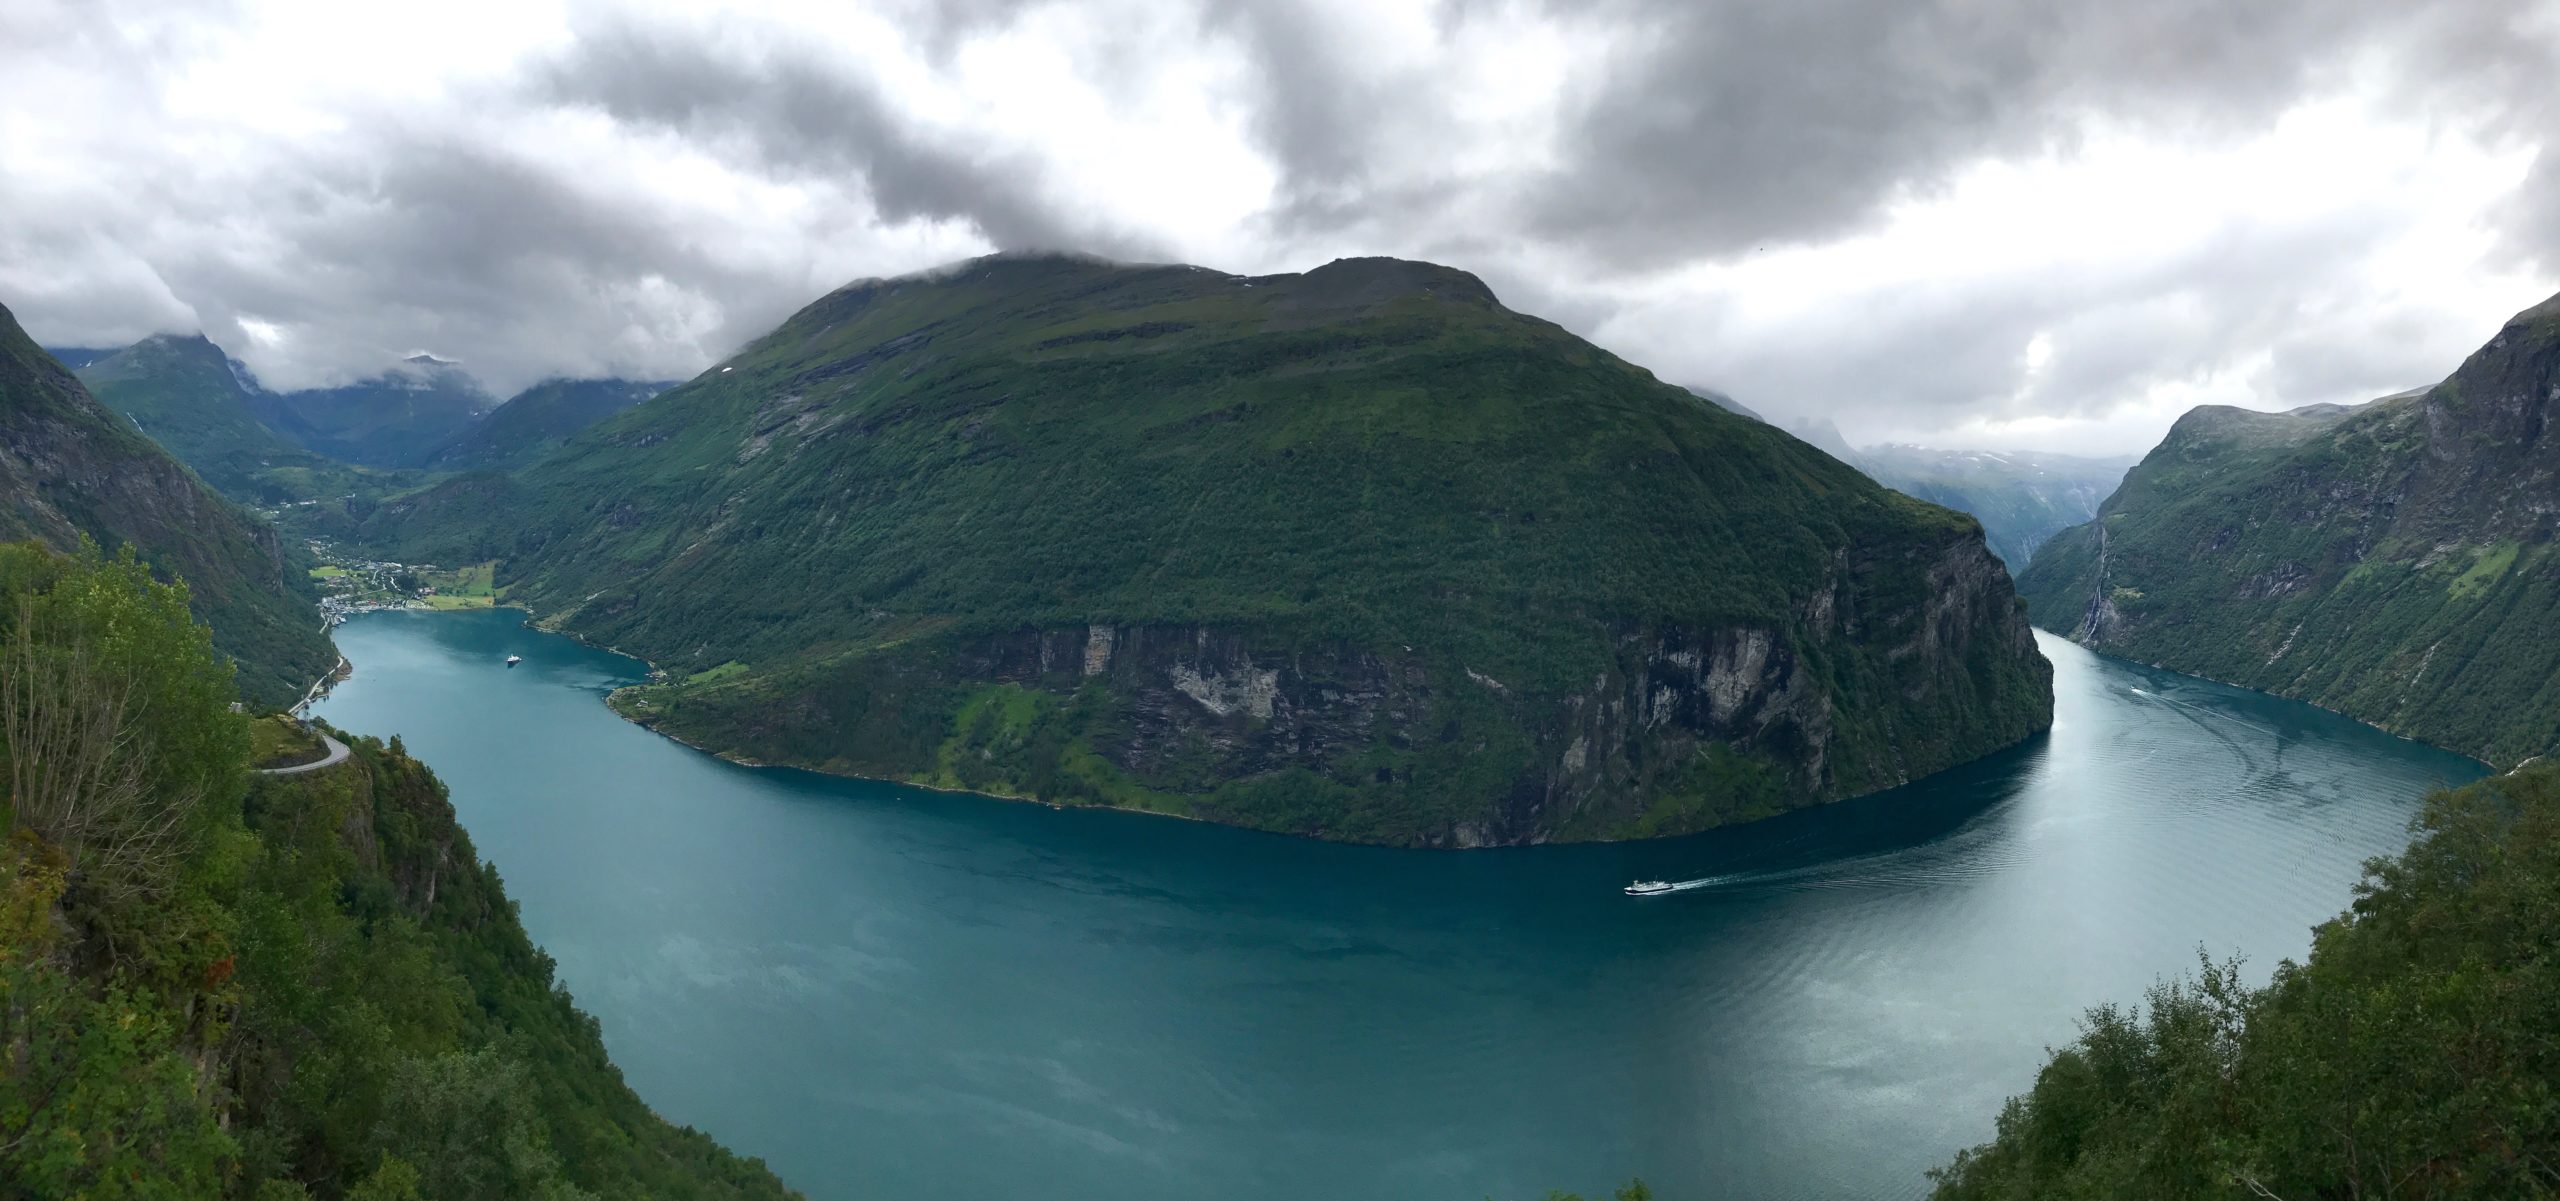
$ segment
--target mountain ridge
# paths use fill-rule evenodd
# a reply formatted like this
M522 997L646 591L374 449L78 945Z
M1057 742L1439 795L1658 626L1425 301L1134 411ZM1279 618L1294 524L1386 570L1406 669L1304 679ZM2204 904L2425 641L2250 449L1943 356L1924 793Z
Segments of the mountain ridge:
M511 594L556 628L653 658L670 678L617 701L627 715L740 757L990 792L1167 811L1326 837L1445 846L1669 833L1891 785L2024 739L2049 720L2048 674L1973 520L1890 492L1783 434L1672 387L1540 319L1510 312L1473 275L1432 264L1353 259L1273 277L1008 255L834 290L695 381L598 424L516 474L479 473L343 517L347 537L409 561L504 560Z

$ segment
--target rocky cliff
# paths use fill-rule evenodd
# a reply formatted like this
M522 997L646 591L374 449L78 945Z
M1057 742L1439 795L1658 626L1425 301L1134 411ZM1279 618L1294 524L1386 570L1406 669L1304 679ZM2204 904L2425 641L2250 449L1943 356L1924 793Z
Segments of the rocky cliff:
M2560 297L2518 315L2441 385L2357 406L2320 405L2279 415L2209 407L2186 415L2090 523L2056 537L2019 580L2037 623L2099 649L2327 705L2392 730L2503 764L2560 747L2560 458L2546 425L2560 394Z

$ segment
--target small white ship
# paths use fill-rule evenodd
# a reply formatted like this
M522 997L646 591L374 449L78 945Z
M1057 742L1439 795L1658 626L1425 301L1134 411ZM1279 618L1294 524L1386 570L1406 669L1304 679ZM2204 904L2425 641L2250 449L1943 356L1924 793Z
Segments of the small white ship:
M1623 890L1629 896L1646 896L1662 894L1674 891L1674 885L1661 881L1636 880Z
M505 658L505 664L511 668L521 662L521 657L517 655L511 654Z

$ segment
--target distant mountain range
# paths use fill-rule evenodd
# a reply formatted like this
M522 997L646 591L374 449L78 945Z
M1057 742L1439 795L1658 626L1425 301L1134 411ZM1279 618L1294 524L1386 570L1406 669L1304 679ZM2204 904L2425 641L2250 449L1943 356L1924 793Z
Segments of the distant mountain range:
M2136 460L2132 456L2090 457L2044 452L1945 450L1893 443L1864 449L1853 447L1830 420L1817 418L1784 427L1801 439L1894 490L1975 516L1983 525L1988 546L2014 573L2023 569L2046 541L2061 530L2089 520ZM1710 388L1691 386L1688 390L1732 412L1758 420L1766 420L1728 395Z
M2548 426L2560 399L2560 296L2516 316L2442 384L2357 406L2320 405L2274 414L2210 406L2188 412L2088 523L2055 536L2018 580L2036 623L2099 649L2326 705L2392 730L2502 764L2560 749L2560 451Z
M2020 741L2050 721L2049 671L1972 519L1887 490L1782 432L1681 391L1546 322L1509 311L1473 275L1429 264L1365 258L1264 278L1056 257L993 257L928 277L862 282L824 297L710 373L584 430L510 476L474 473L383 504L347 535L411 562L501 558L511 594L551 625L656 658L668 682L619 697L621 711L693 742L743 757L997 793L1149 809L1330 838L1417 845L1471 845L1672 834L1898 784Z
M117 351L81 351L78 374L100 400L124 415L228 496L268 505L382 492L421 483L424 477L378 474L405 469L445 471L517 466L538 456L584 426L665 390L668 384L610 380L546 380L500 405L456 363L422 355L360 385L280 394L263 389L245 367L201 335L158 335Z
M2135 462L2132 456L2098 458L2039 452L1941 450L1888 443L1859 450L1851 463L1879 482L1910 495L1972 514L1983 523L1988 544L2015 572L2024 569L2047 541L2062 530L2089 520Z
M265 424L305 448L343 462L382 468L417 467L500 403L456 363L419 354L374 377L346 386L284 393L251 392L251 407Z

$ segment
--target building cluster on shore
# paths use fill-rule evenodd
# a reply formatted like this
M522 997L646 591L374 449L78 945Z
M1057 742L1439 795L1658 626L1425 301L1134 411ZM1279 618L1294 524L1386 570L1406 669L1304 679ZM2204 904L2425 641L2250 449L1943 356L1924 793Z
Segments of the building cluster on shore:
M318 603L326 629L358 613L423 607L422 597L434 592L423 580L435 567L387 561L342 558L325 543L315 540L306 544L323 566L315 575L324 594Z

